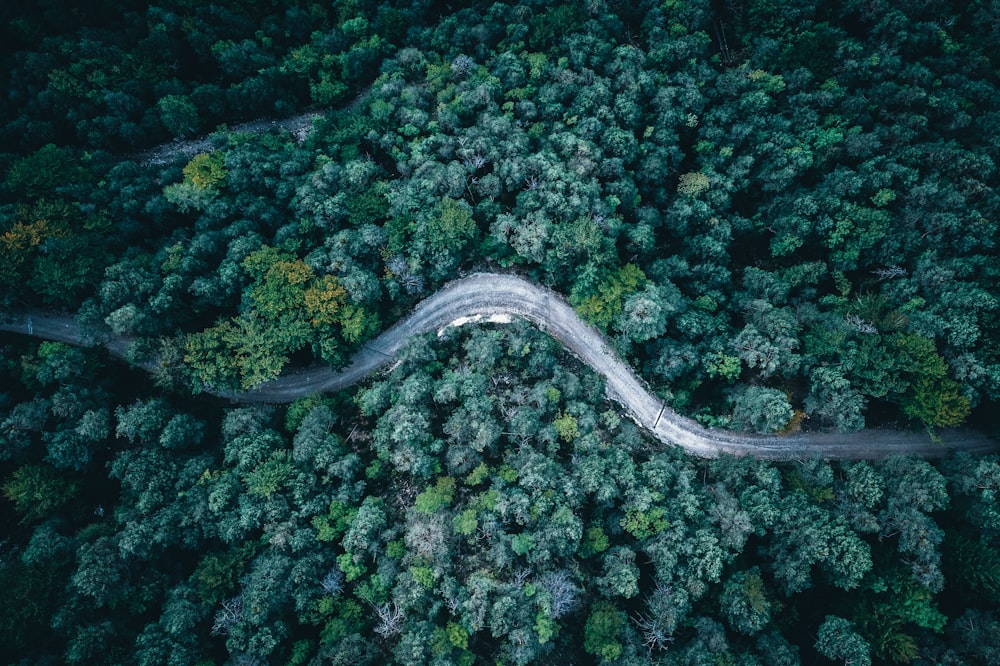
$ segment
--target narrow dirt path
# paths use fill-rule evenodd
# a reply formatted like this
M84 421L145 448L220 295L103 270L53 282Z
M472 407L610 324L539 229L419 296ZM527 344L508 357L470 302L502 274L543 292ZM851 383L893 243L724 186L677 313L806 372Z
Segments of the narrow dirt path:
M302 142L309 134L316 119L323 116L324 111L313 110L278 119L260 119L236 125L225 130L229 134L257 134L275 130L284 130L295 136L298 142ZM189 158L213 148L212 136L214 132L189 139L178 139L132 155L133 159L146 166L169 164L180 155ZM369 99L370 87L365 89L340 109L344 111L355 110Z
M614 353L601 333L581 320L561 295L517 277L500 274L478 273L450 283L417 305L413 313L365 345L340 372L320 366L282 376L251 391L237 394L221 392L215 394L243 403L287 403L310 394L342 390L391 363L411 338L449 326L497 316L524 318L561 342L584 363L605 378L608 396L623 406L631 418L665 444L680 446L693 455L711 458L723 453L781 460L808 458L843 459L876 459L899 453L929 458L943 456L955 451L986 453L1000 450L1000 443L970 429L940 431L935 442L926 433L895 430L866 430L854 433L797 433L786 436L751 435L707 428L673 411ZM31 335L74 344L102 344L120 358L126 352L127 340L111 337L97 341L83 334L70 315L31 313ZM27 314L16 318L0 318L0 330L29 335Z
M180 155L191 157L199 153L211 150L213 146L211 134L187 140L176 140L137 154L133 158L144 165L163 165L171 162ZM300 141L306 136L314 120L323 114L316 112L306 112L284 119L265 119L248 122L229 128L227 132L235 134L239 133L254 134L281 129L293 134Z

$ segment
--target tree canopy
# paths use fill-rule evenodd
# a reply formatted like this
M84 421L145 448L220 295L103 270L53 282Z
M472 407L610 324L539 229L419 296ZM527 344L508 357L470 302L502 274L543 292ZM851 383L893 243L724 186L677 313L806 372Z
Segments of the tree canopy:
M101 350L0 334L0 580L16 602L0 616L0 651L13 663L207 664L246 663L994 664L1000 654L1000 464L995 456L871 462L696 460L650 439L605 397L603 382L543 333L522 323L455 327L412 341L394 367L343 393L308 396L286 407L238 406L203 390L240 392L319 363L336 368L447 281L476 270L510 271L560 292L668 405L708 426L766 433L903 428L927 433L966 424L1000 437L1000 265L997 261L1000 37L989 3L651 0L271 2L13 3L0 10L0 74L8 102L0 107L0 315L71 311L88 341L118 340L125 364Z

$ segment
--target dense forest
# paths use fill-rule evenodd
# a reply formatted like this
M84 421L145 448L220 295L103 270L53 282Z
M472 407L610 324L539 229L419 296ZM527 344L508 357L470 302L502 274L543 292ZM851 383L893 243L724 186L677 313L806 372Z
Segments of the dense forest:
M109 336L129 340L126 364L104 350L0 333L0 580L10 601L0 613L0 655L10 664L713 664L994 664L1000 662L1000 456L770 463L750 458L695 459L650 437L604 394L604 381L542 331L525 324L472 324L415 339L392 368L348 390L277 405L242 405L237 394L314 363L341 368L361 346L449 281L474 271L510 272L559 291L670 406L708 426L769 434L897 428L926 434L964 425L1000 438L1000 176L1000 15L990 2L753 0L387 1L252 0L61 3L0 7L0 176L0 317L67 311L97 343ZM300 132L269 122L310 112ZM208 135L193 154L183 142Z

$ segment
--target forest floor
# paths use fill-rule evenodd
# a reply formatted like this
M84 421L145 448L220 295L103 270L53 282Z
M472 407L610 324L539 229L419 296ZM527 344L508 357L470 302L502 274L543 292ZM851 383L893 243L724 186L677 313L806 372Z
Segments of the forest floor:
M412 337L484 318L507 316L524 318L561 342L564 346L606 380L607 395L626 409L630 417L663 443L680 446L693 455L710 458L725 453L781 460L812 458L837 459L876 459L899 453L929 458L943 456L955 451L985 453L1000 450L1000 443L970 429L936 431L934 439L926 432L889 429L868 429L857 432L798 432L787 435L757 435L707 428L669 408L612 350L603 335L581 319L561 295L512 275L478 273L453 281L417 305L413 313L363 346L345 369L338 371L320 365L286 374L246 393L217 392L221 396L243 403L287 403L310 394L343 390L391 363ZM16 318L0 319L0 330L75 344L101 344L116 356L125 357L129 340L115 336L95 337L82 332L72 315L34 312Z

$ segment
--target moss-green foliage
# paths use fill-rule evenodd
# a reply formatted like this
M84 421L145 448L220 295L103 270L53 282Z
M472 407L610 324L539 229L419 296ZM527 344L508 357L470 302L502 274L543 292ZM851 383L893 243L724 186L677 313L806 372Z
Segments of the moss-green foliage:
M363 193L357 194L347 199L346 206L348 213L348 221L353 226L376 223L384 221L390 209L389 203L386 197L388 187L384 181L380 181Z
M921 629L942 633L948 618L941 613L933 602L933 595L925 588L916 583L908 576L897 574L889 579L887 587L893 594L887 599L880 599L862 607L859 614L859 630L872 646L873 657L886 662L899 664L912 663L919 653L917 637Z
M1000 553L986 541L977 537L970 537L955 533L948 533L944 545L944 564L946 572L964 597L979 601L983 599L995 604L1000 597Z
M269 498L290 482L297 471L288 450L280 450L274 452L270 457L245 477L245 483L249 494Z
M476 512L470 509L456 515L453 521L453 528L457 534L466 535L472 534L478 526L478 522L476 516Z
M7 170L5 184L8 189L30 199L50 197L58 190L81 179L86 179L89 175L83 166L74 159L70 151L47 143L32 154L17 159Z
M665 518L666 511L661 507L655 506L646 511L641 511L633 507L629 508L620 522L620 526L632 536L640 540L645 540L669 527L669 523ZM592 541L588 549L595 549Z
M912 397L908 397L903 405L903 410L906 415L930 427L953 427L963 424L971 411L969 399L961 393L961 385L953 380L946 378L935 380L923 377L918 379L912 390Z
M584 319L602 329L606 329L621 312L627 297L641 288L646 281L646 277L640 268L633 264L628 264L598 282L589 290L573 291L569 300Z
M427 223L427 238L432 252L441 254L459 252L476 234L476 225L469 209L450 198L445 196L437 206Z
M345 503L334 499L330 504L328 513L324 515L317 515L312 518L312 524L317 530L317 540L325 542L335 540L344 534L357 513L357 509L352 507Z
M201 599L210 604L216 604L233 595L238 586L238 582L246 567L256 550L255 544L248 542L225 551L206 554L201 558L190 577L191 582Z
M184 361L190 365L202 386L236 389L250 389L278 376L287 362L288 342L281 339L290 331L278 331L269 327L265 321L256 317L249 316L221 322L217 326L187 337ZM294 337L291 342L299 342Z
M579 553L581 557L588 557L602 553L609 548L610 542L608 537L600 526L589 527L585 532L584 537L581 543Z
M375 333L378 318L361 307L348 303L347 292L336 277L329 275L318 276L308 264L289 253L266 246L248 255L242 266L252 279L246 293L246 310L241 314L198 333L187 336L185 361L191 366L201 385L249 389L278 376L293 353L311 344L327 361L340 362L343 358L340 348L342 344L353 345Z
M2 486L4 497L13 503L15 509L25 523L37 522L53 513L73 498L79 488L74 481L66 479L50 466L29 464L15 470L6 480Z
M608 602L602 601L596 604L586 620L584 650L603 662L613 662L622 654L622 644L617 640L619 632L624 624L624 614Z
M455 490L455 480L450 477L439 477L434 486L425 490L417 496L414 505L417 511L426 514L431 514L449 505L453 498Z
M565 442L570 443L579 435L578 422L576 418L569 414L560 413L559 417L554 420L553 425L559 437Z
M582 9L577 2L572 1L548 6L530 19L528 43L535 50L543 50L552 47L557 39L577 28L582 20Z

